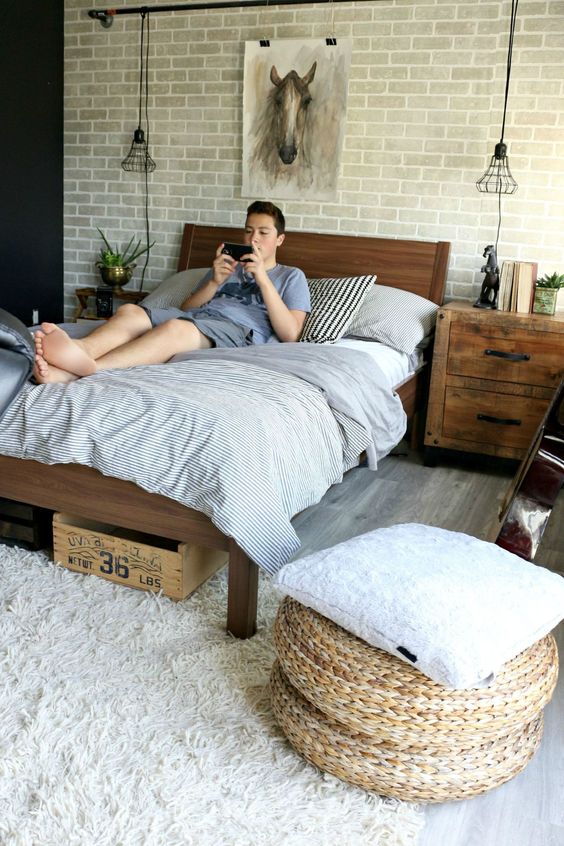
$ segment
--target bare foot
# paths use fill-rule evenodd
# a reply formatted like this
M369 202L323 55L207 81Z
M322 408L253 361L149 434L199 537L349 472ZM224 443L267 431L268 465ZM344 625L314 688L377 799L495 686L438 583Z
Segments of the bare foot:
M77 380L79 378L74 374L49 364L42 356L36 354L35 359L35 363L33 369L33 375L35 379L39 384L56 383L66 383Z
M79 376L91 375L97 371L96 363L88 354L81 345L69 337L66 332L54 324L45 322L41 324L42 328L35 333L36 355L44 359L47 363L56 367L65 372Z

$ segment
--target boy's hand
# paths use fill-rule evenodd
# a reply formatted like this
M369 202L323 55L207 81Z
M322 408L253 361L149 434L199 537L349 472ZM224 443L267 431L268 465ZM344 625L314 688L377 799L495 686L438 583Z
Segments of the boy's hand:
M213 264L213 281L219 286L223 284L230 275L234 272L237 262L229 255L222 253L224 245L222 242L217 249L216 254Z
M245 272L251 273L254 277L258 285L267 275L260 247L257 243L252 243L249 247L249 253L243 256L244 262L242 262L244 266Z

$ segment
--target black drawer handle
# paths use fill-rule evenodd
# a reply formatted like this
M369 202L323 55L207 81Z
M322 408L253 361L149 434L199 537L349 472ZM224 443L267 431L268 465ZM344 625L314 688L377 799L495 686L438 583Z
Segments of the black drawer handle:
M505 425L511 425L518 426L523 422L519 419L504 418L500 418L493 416L479 413L476 418L485 422L500 424Z
M511 361L530 361L530 354L512 353L489 349L484 350L485 355L497 357Z

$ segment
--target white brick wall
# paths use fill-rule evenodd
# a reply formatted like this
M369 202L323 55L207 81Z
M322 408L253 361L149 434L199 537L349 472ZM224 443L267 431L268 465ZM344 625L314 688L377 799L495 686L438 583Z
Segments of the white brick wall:
M511 0L362 0L328 5L162 13L151 16L150 97L151 153L159 168L149 176L151 230L156 242L144 282L147 291L175 270L184 221L241 225L249 198L241 198L242 108L244 41L254 39L353 37L353 47L344 149L336 202L281 202L290 228L361 235L451 240L452 248L447 297L475 298L480 290L483 247L497 237L497 197L479 194L474 184L486 167L500 133ZM94 263L100 245L97 225L114 241L126 242L133 233L144 239L143 176L120 170L137 123L139 46L139 16L118 16L109 30L86 16L93 4L84 0L65 0L65 283L67 316L75 308L74 287L99 283ZM538 260L540 272L564 269L564 0L520 0L505 137L519 192L502 200L502 223L498 257ZM139 285L141 259L131 288ZM137 5L119 0L113 6Z

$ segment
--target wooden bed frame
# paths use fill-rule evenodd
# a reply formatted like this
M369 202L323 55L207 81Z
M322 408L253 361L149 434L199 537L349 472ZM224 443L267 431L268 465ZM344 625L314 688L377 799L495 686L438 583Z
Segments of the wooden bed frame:
M146 492L133 483L104 476L96 470L82 465L46 465L35 461L0 456L0 497L56 511L64 511L103 522L116 523L125 528L229 551L227 630L239 638L251 637L256 629L258 568L232 539L220 532L205 515L163 496ZM446 279L450 244L446 242L427 242L309 233L289 233L278 254L284 264L300 267L308 277L343 276L377 273L379 283L412 291L441 305ZM242 230L232 228L185 224L178 269L209 266L218 244L224 241L242 242ZM398 386L397 390L409 418L413 418L423 400L424 373L419 372Z

